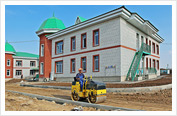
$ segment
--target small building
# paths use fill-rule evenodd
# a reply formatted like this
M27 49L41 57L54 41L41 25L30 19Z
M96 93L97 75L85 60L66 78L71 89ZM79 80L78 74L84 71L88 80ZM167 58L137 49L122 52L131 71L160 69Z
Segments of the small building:
M172 74L172 69L168 68L161 68L160 71L161 76L162 75L167 75L165 74L169 75Z
M83 73L88 76L93 75L94 80L119 82L123 81L148 79L155 78L160 75L160 71L159 67L160 61L160 44L165 40L156 33L159 31L150 21L144 19L136 13L131 12L123 6L116 9L92 18L90 19L86 19L79 16L76 19L76 23L69 27L65 27L63 22L59 19L54 16L44 21L36 32L40 39L39 77L41 79L50 77L51 79L56 78L57 81L72 81L77 72L77 69L81 67L83 68Z
M23 79L25 77L36 76L34 75L38 74L39 67L38 62L39 64L39 55L29 53L25 52L16 52L16 51L12 45L7 42L5 44L5 78L21 78L21 75L23 75Z

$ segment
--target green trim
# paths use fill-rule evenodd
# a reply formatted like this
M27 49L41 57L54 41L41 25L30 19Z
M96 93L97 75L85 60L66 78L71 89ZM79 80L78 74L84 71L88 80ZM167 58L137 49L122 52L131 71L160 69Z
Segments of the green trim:
M13 56L26 57L40 58L39 57L39 55L29 53L23 52L15 52L17 53Z
M144 53L142 54L151 55L151 53L146 52L142 52Z
M16 52L13 46L7 42L5 44L5 51L8 52L14 52L15 53Z
M82 17L78 16L81 22L88 20Z
M39 68L32 68L29 70L39 70Z

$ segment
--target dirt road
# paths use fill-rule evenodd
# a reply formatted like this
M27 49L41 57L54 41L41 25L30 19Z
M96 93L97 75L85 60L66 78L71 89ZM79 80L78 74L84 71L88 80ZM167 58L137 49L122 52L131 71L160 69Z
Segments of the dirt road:
M10 92L6 92L5 99L5 110L8 111L71 111L73 108L78 107L79 109L80 105L79 107L75 105L67 104L62 105L58 104L54 103L56 102L51 102L43 100L39 100L35 98L32 98L18 94L12 93ZM94 108L82 107L83 111L98 111Z
M130 94L124 93L108 93L107 96L107 100L103 103L101 103L101 104L119 107L129 108L134 109L144 110L153 111L171 111L172 109L172 90L170 89L168 90L164 90L156 92L146 93L128 93ZM70 90L66 90L50 89L39 88L29 87L23 87L19 86L19 83L6 83L6 90L11 90L29 93L47 96L54 97L56 97L66 99L70 99ZM45 107L44 105L43 107ZM7 95L7 92L6 93ZM42 108L42 105L41 106Z
M116 83L106 83L106 87L109 88L124 88L139 87L143 87L154 86L158 86L162 85L171 84L172 82L172 77L166 77L162 78L154 80L145 81L136 83L128 84L124 84L118 83L114 84ZM48 82L46 83L30 83L33 84L42 85L57 86L71 86L71 83L67 83L55 82Z

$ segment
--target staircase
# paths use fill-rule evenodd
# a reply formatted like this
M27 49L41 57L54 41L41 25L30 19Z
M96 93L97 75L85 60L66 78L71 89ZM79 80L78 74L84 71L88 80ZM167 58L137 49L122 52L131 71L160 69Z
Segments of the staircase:
M139 64L141 60L142 56L149 55L151 54L151 46L148 45L144 43L143 42L139 51L135 53L134 57L128 72L126 78L127 82L129 80L134 81L135 75L136 77L136 73L138 69Z

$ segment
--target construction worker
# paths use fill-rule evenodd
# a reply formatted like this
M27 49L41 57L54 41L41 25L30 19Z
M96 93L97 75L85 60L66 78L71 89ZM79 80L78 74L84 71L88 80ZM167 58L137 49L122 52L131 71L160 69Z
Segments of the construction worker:
M82 92L84 81L84 77L85 77L83 73L82 74L82 70L84 69L80 68L78 69L79 73L76 74L76 78L80 83L81 90Z

